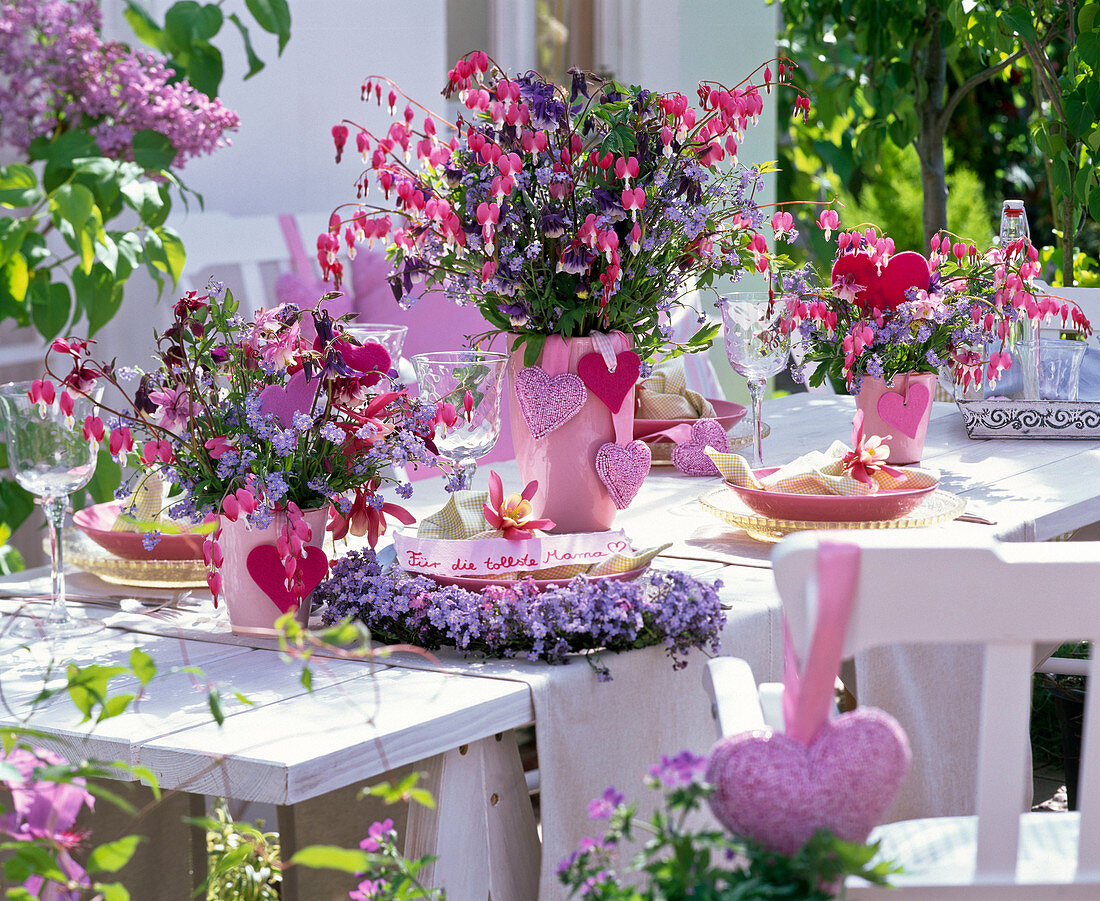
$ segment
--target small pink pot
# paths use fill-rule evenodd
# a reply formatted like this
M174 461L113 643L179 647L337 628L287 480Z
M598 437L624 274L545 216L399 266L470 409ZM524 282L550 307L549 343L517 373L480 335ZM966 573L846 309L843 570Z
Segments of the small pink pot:
M236 634L268 635L275 634L274 624L284 613L249 573L247 562L250 552L262 545L274 545L280 532L286 528L285 513L278 513L266 529L249 528L243 516L234 523L222 518L220 543L223 554L222 574L223 597L226 604L232 630ZM320 548L323 543L328 513L326 508L302 511L312 533L308 545ZM308 596L305 603L297 609L296 618L304 628L308 623L309 607Z
M867 376L862 377L860 393L855 396L856 408L864 412L864 436L891 436L887 442L890 449L889 463L895 465L920 463L930 418L937 377L936 373L906 373L897 375L888 384L880 379Z
M523 418L515 392L515 376L524 367L522 347L511 354L508 366L508 395L513 443L520 475L524 483L537 480L540 487L533 501L535 517L548 517L555 522L554 533L605 531L611 527L617 509L595 468L596 455L602 444L616 441L616 430L628 441L632 438L634 411L634 390L633 386L615 415L591 390L580 411L567 422L541 438L534 437ZM568 349L568 361L565 371L576 375L579 359L596 350L591 337L565 338Z

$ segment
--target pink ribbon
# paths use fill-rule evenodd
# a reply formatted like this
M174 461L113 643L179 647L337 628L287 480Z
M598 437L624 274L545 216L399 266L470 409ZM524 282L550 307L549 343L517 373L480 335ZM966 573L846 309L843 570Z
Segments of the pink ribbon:
M844 641L858 583L860 552L858 545L822 541L819 545L817 560L817 587L818 599L816 623L805 665L801 669L786 622L784 626L784 684L783 707L787 735L808 747L828 718L833 702L835 683L843 653Z

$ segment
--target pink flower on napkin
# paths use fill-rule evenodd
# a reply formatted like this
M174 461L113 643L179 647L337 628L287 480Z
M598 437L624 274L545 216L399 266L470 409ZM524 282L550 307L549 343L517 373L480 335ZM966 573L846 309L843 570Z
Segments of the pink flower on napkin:
M869 485L876 485L872 477L876 473L881 471L901 482L907 478L902 470L887 466L885 461L889 458L890 448L884 443L893 436L876 436L865 437L863 433L864 411L858 410L853 421L852 441L853 449L843 456L841 463L853 478Z
M529 500L537 493L538 481L530 481L520 494L514 493L504 497L502 480L497 473L491 471L489 477L489 502L482 506L486 520L491 527L503 531L503 537L509 540L521 540L533 537L532 529L544 530L553 528L555 523L548 519L534 519L532 506Z

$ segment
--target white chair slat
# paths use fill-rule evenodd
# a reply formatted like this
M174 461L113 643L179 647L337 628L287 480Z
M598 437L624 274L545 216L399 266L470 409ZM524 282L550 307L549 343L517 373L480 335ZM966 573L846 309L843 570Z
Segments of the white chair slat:
M976 875L979 882L995 877L1010 882L1015 878L1019 838L1019 817L1024 799L1023 780L1029 759L1026 746L1029 736L1028 724L1030 711L1032 648L1029 641L1014 644L986 646L985 653L976 797L978 820Z

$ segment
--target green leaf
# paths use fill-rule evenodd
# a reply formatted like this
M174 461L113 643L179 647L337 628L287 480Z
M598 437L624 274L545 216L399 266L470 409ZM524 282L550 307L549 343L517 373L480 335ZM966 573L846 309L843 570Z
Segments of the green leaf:
M324 845L312 845L301 849L292 856L290 863L310 868L321 869L331 869L353 874L366 872L369 868L369 857L364 851Z
M87 859L86 868L90 873L103 872L116 872L126 865L132 857L137 847L138 843L142 840L140 836L130 835L99 846L92 850Z
M177 0L168 10L165 16L165 29L174 44L180 48L190 49L194 43L208 41L220 30L223 20L223 14L216 4L201 5L193 0Z
M289 7L286 0L246 0L246 7L263 30L278 36L278 47L280 56L290 36L291 17Z
M13 531L34 511L34 496L10 479L0 479L0 522ZM6 467L6 454L0 454L5 459L1 461ZM0 451L4 450L0 444Z
M263 69L265 64L256 54L253 48L248 30L241 21L235 12L227 17L237 28L241 35L245 50L249 66L248 72L244 76L245 81Z
M143 222L154 226L162 223L149 221L156 217L164 207L164 201L158 185L149 181L134 181L122 186L121 191L125 203L137 212Z
M194 88L210 97L216 97L224 72L224 64L221 52L213 45L207 42L198 42L193 44L188 55L187 79Z
M27 294L29 283L29 272L27 262L21 253L14 253L0 269L0 303L6 299L15 304L23 304Z
M98 453L96 470L85 489L95 503L104 503L114 499L114 489L118 487L121 481L121 465L111 457L107 446L102 446Z
M160 239L162 250L162 258L166 265L164 270L172 280L174 286L179 283L186 260L185 249L181 238L175 230L164 225L154 230Z
M38 185L38 180L32 168L26 164L14 163L0 168L0 205L11 207L21 207L30 206L39 201L42 195Z
M134 161L145 170L154 171L164 171L170 169L177 155L176 149L168 137L153 130L145 129L134 134L132 145Z
M78 269L72 273L72 280L78 304L87 317L89 324L89 334L93 335L108 322L112 319L120 307L123 297L123 284L104 264L98 263L92 267L91 273L86 274Z
M89 134L82 130L66 131L53 141L38 139L31 143L31 158L46 160L42 183L47 192L52 192L71 178L77 166L76 161L102 156L96 144Z
M208 702L211 713L215 721L219 726L223 724L225 718L224 711L221 704L220 694L217 688L212 688L208 695Z
M61 282L46 282L41 279L35 279L27 290L31 301L31 321L40 334L48 341L57 336L69 321L72 309L72 299L68 285Z
M126 0L127 9L124 13L125 18L139 40L148 45L164 52L168 51L166 38L163 30L141 5L131 0Z
M300 682L307 691L308 692L312 692L312 687L313 681L312 672L310 668L307 666L302 669L299 679Z
M143 686L149 684L156 674L157 669L154 660L150 655L138 648L134 648L130 655L130 667L134 674L139 680Z
M120 883L112 883L110 884L97 884L97 891L102 895L103 901L131 901L131 896L127 889Z
M84 714L84 721L90 719L94 708L106 700L108 693L108 682L114 677L126 672L126 668L119 666L104 666L96 664L80 667L70 663L67 668L67 688L70 698L79 711Z
M91 191L85 186L78 184L63 184L52 194L50 203L51 211L72 224L75 229L80 229L91 219L96 208L95 199Z

